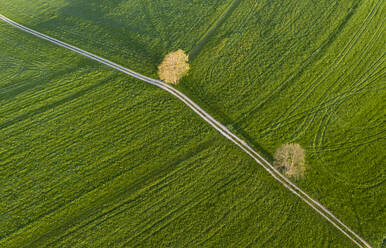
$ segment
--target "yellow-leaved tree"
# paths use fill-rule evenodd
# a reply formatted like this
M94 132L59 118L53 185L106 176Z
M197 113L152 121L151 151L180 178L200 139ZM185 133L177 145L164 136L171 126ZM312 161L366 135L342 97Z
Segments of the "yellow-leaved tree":
M274 158L274 166L282 172L288 177L294 177L298 179L303 177L306 168L305 159L305 152L303 148L298 144L284 144L275 151Z
M158 74L161 80L167 83L172 84L177 84L182 77L187 73L190 67L189 66L188 61L188 57L183 50L179 49L179 50L170 53L166 55L163 61L158 67L159 71L158 70Z

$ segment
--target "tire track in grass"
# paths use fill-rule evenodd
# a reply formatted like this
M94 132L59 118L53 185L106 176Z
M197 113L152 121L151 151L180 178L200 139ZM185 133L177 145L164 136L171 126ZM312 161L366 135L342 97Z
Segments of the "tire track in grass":
M219 27L224 23L228 16L230 16L234 9L238 6L241 1L242 0L233 0L233 1L228 8L223 14L209 29L203 36L200 40L195 48L193 48L189 55L189 61L191 61L197 56L200 51Z
M220 225L224 226L225 224L226 219L228 219L227 222L229 222L235 218L236 218L238 212L244 211L246 207L245 207L237 211L236 213L235 209L243 205L247 202L247 199L250 199L250 196L255 195L261 191L262 189L262 184L258 184L259 188L254 185L257 188L253 190L249 192L246 196L240 199L234 203L230 206L228 206L226 211L212 224L210 225L206 228L200 233L194 236L190 241L191 244L194 244L199 245L196 243L206 235L210 235L211 232L218 232L215 230L218 230ZM239 184L243 184L249 180L251 178L245 178L244 180L239 183ZM269 193L265 193L262 197L258 197L256 198L261 198L266 196ZM257 200L253 200L253 204L257 202Z
M130 170L131 170L141 165L143 163L140 163L130 168L127 169ZM112 180L118 176L116 175L112 177ZM32 205L33 205L34 202L29 202L31 206ZM19 208L21 206L19 205L20 206L15 206L15 208ZM100 168L101 171L104 167L97 167ZM118 175L122 175L122 173L122 172L118 174ZM127 170L123 172L124 173L128 172ZM96 188L100 187L98 186L94 187ZM107 182L105 181L104 181L103 184ZM81 198L84 194L80 196ZM106 167L108 166L104 166Z
M311 94L313 90L325 80L332 72L329 74L325 74L328 72L325 72L317 78L315 79L313 83L309 84L310 86L304 91L303 91L300 95L288 109L274 122L273 123L271 127L267 129L267 132L271 132L276 129L280 127L281 126L277 124L279 123L283 123L289 118L288 115L291 115L297 108L297 106L300 106L303 101L307 99L305 98L310 94ZM335 66L336 66L342 61L338 59L334 62ZM322 80L320 80L318 84L314 84L314 82L321 78L325 78ZM350 44L352 42L349 42L343 51L345 51ZM288 111L293 108L294 109L289 112L288 114ZM341 53L342 57L343 56L345 55ZM304 95L304 94L309 94L305 96ZM285 115L287 115L288 116L286 118Z
M298 44L296 39L296 41L292 43L284 53L278 55L272 59L273 62L266 67L265 67L263 72L254 79L255 80L261 80L258 78L263 78L267 75L269 75L276 69L272 66L279 64L287 58L295 47L297 46L294 46ZM314 30L314 28L318 23L318 22L324 15L328 15L325 17L326 19L330 18L333 9L338 3L335 2L330 5L329 4L329 8L324 8L322 14L320 14L317 18L313 18L313 22L309 25L307 25L308 29L308 33L305 34L305 36L309 35L310 31ZM236 125L240 125L248 118L248 114L252 115L258 111L260 107L260 105L252 108L246 112L241 114L241 117L236 120ZM252 57L252 60L257 58L258 54L257 54ZM305 61L309 58L311 57L309 56ZM312 53L311 56L313 55ZM268 96L270 95L269 93Z
M320 107L315 111L318 112L323 107L325 107L324 103L328 97L328 93L337 89L341 90L343 88L342 84L344 84L347 77L350 76L349 70L346 70L332 83L328 89L326 89L322 96L316 101L319 103L315 104ZM362 53L356 61L356 64L349 67L351 71L355 72L359 66L363 64L362 62L366 59L374 45L373 39L379 31L383 31L383 23L374 34L371 39L367 44L364 50L362 50ZM337 97L333 98L332 102L330 106L334 105L336 103L337 99L345 97L343 92ZM353 90L353 85L356 85L364 75L363 73L362 76L351 85L347 91L349 92ZM384 53L379 60L378 58L375 65L379 62L383 63L383 59ZM369 71L373 69L373 65L370 65L368 70L365 73L366 75ZM315 113L312 121L308 121L309 125L310 125L316 117ZM364 80L364 81L358 85L361 85L368 80ZM382 36L379 35L378 38Z
M85 223L81 223L67 231L64 235L53 241L48 243L45 247L51 247L58 242L60 242L69 237L78 231L83 229L96 221L99 221L101 217L102 218L108 218L111 214L114 216L126 211L134 207L136 202L141 196L143 194L141 189L140 188L141 193L136 195L134 198L127 200L124 201L114 205L113 208L110 209L94 217L93 216L91 220L87 220ZM124 206L126 207L122 210L121 210L116 214L114 214L115 211L121 209L123 205ZM34 244L40 240L41 238L38 239L38 240L33 243ZM157 185L153 185L150 187L154 187L158 185L158 182ZM157 188L153 188L153 190L157 190Z
M367 16L363 22L361 26L353 36L353 38L349 41L333 63L328 70L319 76L311 83L310 83L308 88L300 94L298 98L290 106L276 121L274 121L272 125L266 132L270 132L279 128L278 122L283 122L288 119L291 114L303 103L312 92L328 78L331 74L335 72L333 68L337 67L345 58L350 51L355 45L373 19L380 7L375 6L372 10ZM367 20L370 16L370 20L368 22ZM375 7L377 11L374 13Z
M340 95L342 97L351 94L356 94L361 91L365 89L369 86L374 82L375 82L381 79L380 78L384 77L385 67L384 65L385 61L384 59L386 55L386 51L378 58L362 76L363 77L367 75L365 74L369 74L364 80L360 81L361 80L357 80L351 85L350 85L348 89ZM386 85L384 82L383 85Z
M99 224L104 222L108 219L112 218L124 212L127 212L127 209L123 209L116 213L115 212L114 216L109 216L106 218L100 221L101 222L94 223L94 225L99 225ZM183 174L178 176L178 178L176 178L172 181L170 181L167 183L168 185L172 183L173 183L173 181L177 180L183 176L188 174L190 173L186 170L183 170L182 172ZM137 224L136 226L138 227L141 225L149 225L153 222L150 217L146 219L149 220L143 223L142 222ZM147 209L153 208L152 207L152 206L146 205ZM164 185L160 187L162 188L157 189L157 192L164 187L166 186ZM169 204L168 202L164 202L164 205L168 206ZM81 230L83 232L87 232L87 230L85 231L83 227ZM173 199L169 199L169 202L173 202ZM157 202L161 202L165 200L162 199ZM146 209L143 211L142 211L140 215L142 215ZM206 172L202 172L201 174L207 174ZM156 212L158 211L155 209L151 209ZM158 203L153 203L153 206L157 204ZM136 207L141 208L138 204ZM213 170L210 168L208 168L208 170ZM216 182L214 185L215 185L218 183ZM81 233L77 235L81 235ZM189 186L185 186L188 187L189 189ZM167 222L170 223L170 222L171 221ZM71 236L72 238L74 237L72 236ZM225 186L220 186L223 187ZM142 203L145 204L147 203Z
M194 204L193 206L188 209L183 211L182 213L178 215L174 218L168 221L167 222L167 223L161 226L161 227L145 237L145 238L141 240L141 242L145 241L153 235L156 234L165 228L175 220L179 219L181 217L190 210L194 208L199 204L211 198L213 196L209 194L207 197ZM223 185L220 185L221 189L216 189L219 193L220 194L224 193L225 191L226 186L236 181L237 177L236 176Z
M192 162L181 168L170 174L157 184L160 186L152 191L148 191L147 193L152 195L155 193L162 194L167 192L160 192L164 189L175 182L181 179L180 178L189 174L193 170L198 169L193 166L196 161L192 161ZM158 209L163 207L160 203L164 203L163 205L167 206L171 205L168 203L173 203L175 199L168 198L170 200L166 201L162 198L155 202L150 205L141 201L140 204L136 204L133 208L137 208L142 209L141 204L146 206L145 208L139 212L139 215L151 214L150 211L157 212ZM98 225L113 217L123 213L127 211L127 209L122 209L113 215L106 218L95 224ZM140 222L135 225L132 229L140 230L140 225L147 225L152 223L151 219L147 219L147 222ZM198 159L206 159L210 156L206 156ZM182 171L182 174L173 175L180 171ZM213 168L206 168L207 172ZM173 177L170 181L169 177ZM178 193L183 193L182 191Z
M127 247L131 243L135 247L138 243L143 241L150 237L154 233L165 227L171 223L171 221L181 216L188 211L192 209L202 202L209 199L212 195L207 191L203 193L202 192L196 193L196 195L181 206L167 213L157 220L152 222L150 226L146 226L137 234L132 237L124 243L121 247ZM234 176L229 179L225 178L225 182L221 184L216 186L217 182L208 187L210 187L219 192L226 190L226 186L232 183L236 180L238 176ZM140 240L134 240L136 239L152 229L153 227L160 226L158 229L149 234L145 236ZM163 225L160 224L166 220L165 219L172 215L172 218Z
M299 69L295 72L290 75L285 79L283 83L282 83L268 94L258 105L255 109L261 109L274 95L278 93L286 87L289 83L294 81L301 76L306 69L313 63L321 58L335 40L341 31L343 29L354 14L358 6L352 8L350 12L346 15L342 22L339 25L329 36L322 44L319 48L314 50L308 58L303 61ZM262 135L267 135L272 127L267 127L262 131Z
M226 227L226 223L223 223L220 225L221 222L224 222L226 217L231 216L228 218L228 222L230 222L234 219L238 217L238 213L242 212L248 209L253 205L254 205L258 202L264 200L268 194L271 192L264 192L264 194L258 197L249 203L245 200L246 201L242 203L248 203L243 207L237 212L231 211L232 210L239 206L236 204L224 215L222 219L221 219L215 224L220 224L218 225L220 226L214 225L207 231L209 232L204 231L206 236L204 240L201 240L201 242L197 244L197 247L201 247L205 244L206 244L220 232L225 225ZM257 190L253 192L255 192L259 191L259 189L255 189ZM199 241L198 239L196 243Z
M10 60L10 57L4 56L5 57L0 57L0 69L5 70L10 70L10 73L6 74L6 76L0 79L0 83L4 82L11 81L22 74L26 69L23 64L16 60L17 59ZM1 90L2 91L7 88L6 84L5 86L0 84ZM14 85L9 84L7 87L12 88Z
M326 108L330 108L339 101L339 99L343 100L359 92L354 92L354 85L358 85L358 87L364 84L370 78L364 79L361 83L357 84L362 78L365 74L372 70L374 66L380 62L383 64L383 58L385 54L384 54L376 61L375 65L370 65L368 70L358 79L349 88L346 92L342 93L337 96L327 100L328 96L328 93L337 89L342 90L343 88L342 84L346 83L345 79L350 75L349 70L344 71L329 87L323 94L315 103L316 107L314 107L307 111L302 112L307 113L308 112L307 116L299 127L292 136L292 139L296 139L300 134L305 132L309 128L310 128L316 119L319 112ZM369 52L372 47L366 46L361 55L359 56L360 60L355 60L356 64L349 67L354 73L360 65L361 66L363 61L367 56ZM283 123L281 124L288 123L286 121L290 120L300 114L296 114L294 115L290 115L284 120L278 122L278 124ZM312 118L310 111L314 112ZM367 44L375 44L370 42ZM373 77L372 73L369 77Z
M325 152L324 146L325 134L328 126L331 121L332 115L331 113L336 112L343 103L348 100L348 96L344 98L338 98L325 112L320 123L319 122L319 127L317 132L314 138L314 144L313 146L314 152L320 161L325 161L321 156L322 151L319 149L322 148ZM375 135L376 137L370 140L371 136L365 137L368 139L366 142L358 143L350 145L347 145L347 141L343 147L338 147L332 151L345 150L351 148L357 148L363 145L370 144L376 142L380 140L385 139L385 137L378 137L378 135L384 133L384 130ZM347 179L340 179L341 175L339 175L328 169L323 167L329 175L333 175L336 179L340 181L344 184L351 185L346 183ZM357 141L353 141L348 143L353 143ZM371 65L369 70L373 68ZM366 72L362 76L366 75ZM357 80L358 82L361 78Z
M361 93L361 91L365 90L367 88L363 86L361 90L353 91L346 91L326 101L320 105L315 107L312 109L310 111L306 118L304 119L305 127L303 126L294 133L298 136L300 131L305 132L307 128L308 130L317 118L318 114L320 114L320 111L335 111L331 108L340 101L347 101L351 97ZM366 86L370 86L370 84L380 80L377 78L368 82L370 83ZM294 123L298 120L299 120L304 117L300 117L300 118L295 119L291 122ZM367 81L368 77L366 80L365 80L360 84L362 84Z
M349 94L345 94L343 93L337 96L325 101L325 102L318 106L312 107L303 111L300 113L294 115L289 119L286 122L287 125L292 124L294 124L301 120L303 120L302 124L300 126L292 137L294 140L297 136L294 135L300 135L300 132L305 132L305 128L306 129L313 123L320 111L326 111L332 107L332 105L336 103L338 98L343 97L345 99L353 95L361 93L360 91L357 92L344 92L347 93L351 93ZM372 81L370 81L370 83L380 80L377 78ZM365 88L361 89L365 91ZM304 126L307 125L307 128ZM313 118L310 117L313 116Z
M22 229L26 228L37 221L50 216L55 212L62 210L66 207L72 204L76 204L75 202L80 200L84 198L88 194L92 194L96 191L102 186L120 178L128 172L126 171L122 172L117 175L106 181L102 182L94 187L90 190L80 195L63 205L58 206L31 222L24 225L13 232L7 235L6 237L0 238L0 242L1 241L11 235L16 233ZM137 180L131 184L132 190L125 192L119 194L127 194L134 191L133 195L136 192L141 191L140 185L146 184L146 182L163 175L162 173L173 167L174 167L175 163L171 163L165 168L160 168L151 174ZM155 186L157 185L151 185L150 189ZM179 161L179 159L176 160Z
M336 101L339 98L343 97L345 98L361 93L361 91L366 90L366 87L363 87L359 89L358 90L349 92L350 91L346 91L336 96L329 99L322 103L318 106L315 106L307 109L299 113L292 115L293 116L286 121L285 121L287 125L289 124L293 124L303 119L302 127L304 123L310 124L309 123L309 119L313 114L314 118L312 119L312 123L319 111L323 111L330 108ZM372 83L380 80L380 77L384 79L385 74L380 74L379 76L370 81L366 80L364 80L361 84L362 86L364 82L368 82L367 88L368 87L369 87ZM380 85L382 86L370 90L375 90L377 89L382 90L384 86ZM371 75L368 79L369 79L377 75L373 74L375 75ZM303 131L304 131L304 127L303 129L299 129L298 132ZM282 125L282 122L278 123Z
M280 225L275 231L268 236L265 237L265 241L262 242L258 241L258 237L254 240L248 243L248 244L244 246L245 248L249 247L253 247L254 243L256 246L257 247L263 247L270 241L274 239L275 239L277 233L281 231L282 231L283 227L289 222L290 218L293 218L293 212L294 214L296 208L297 208L299 204L298 202L296 206L291 206L290 211L285 217L280 219L281 224Z
M136 196L132 199L128 201L126 200L122 202L115 204L113 208L105 213L92 218L86 221L86 223L81 223L75 228L69 232L64 233L62 236L58 237L53 241L47 244L46 247L50 247L64 241L71 236L87 227L89 228L93 225L98 225L105 222L105 221L131 209L139 206L138 201L142 196L144 194L152 194L155 192L157 192L163 188L167 179L171 177L175 177L175 179L167 183L169 184L178 179L178 178L174 176L182 171L184 175L190 172L188 171L196 168L194 166L190 166L193 162L185 165L172 171L163 177L160 178L154 183L147 187L143 190ZM170 167L174 167L174 164L187 160L187 156L192 156L208 149L212 141L212 140L207 141L209 142L205 142L194 149L197 152L188 152L181 157L176 159L174 163Z
M277 122L277 125L280 126L285 123L288 124L288 120L292 119L299 116L307 116L299 127L292 136L292 139L295 139L301 132L305 132L305 130L309 128L314 121L317 115L317 113L327 107L329 107L334 104L335 100L339 97L343 97L342 94L337 97L332 98L334 99L326 100L327 96L328 97L327 93L332 89L338 88L341 89L341 86L344 82L344 80L340 78L346 75L346 77L350 75L349 71L345 71L341 76L337 78L335 82L331 84L331 85L318 100L319 104L314 104L318 106L309 109L298 114L290 115L285 119ZM361 55L359 56L360 60L355 60L356 64L355 66L350 66L350 70L355 71L357 67L361 65L363 60L366 58L374 44L373 42L369 42L364 50L363 50ZM377 32L373 35L371 40L379 34L377 38L382 37L378 31L383 31L383 23L380 28L378 28ZM377 59L377 62L382 62L382 59L385 54L380 57L382 58ZM311 119L310 111L313 111L315 113ZM373 68L372 64L368 70L368 71ZM367 81L365 79L360 85L361 85ZM295 120L298 120L304 117L302 117ZM354 82L356 83L359 81L357 80Z
M102 86L111 81L112 75L107 78L99 81L99 82L80 90L65 97L57 101L48 104L31 111L24 114L22 114L11 120L6 121L0 124L0 129L4 129L24 121L34 116L55 108L61 105L65 104L85 95L87 93L97 88Z
M349 67L353 72L353 74L356 70L368 56L370 52L371 48L373 48L373 46L374 42L372 42L375 36L378 32L378 31L383 30L383 23L380 27L368 42L368 44L373 44L370 46L367 45L362 54L359 58L360 58L359 62L355 65ZM345 71L332 85L329 89L325 91L325 93L320 97L318 101L320 102L324 101L328 97L326 93L330 90L331 91L338 89L340 90L344 87L340 85L344 84L344 78L342 79L340 78L346 75L345 79L349 76L348 71ZM352 95L354 85L358 85L357 84L364 75L371 69L373 69L373 65L370 65L369 69L357 80L355 81L353 85L350 86L346 92L341 94L337 97L333 98L332 104L338 100L336 99L346 98L348 97L344 95ZM358 86L364 84L367 80L367 79L362 81ZM378 64L376 63L382 60L381 59L377 59L379 60L374 64ZM373 75L368 76L372 78ZM379 35L378 38L380 37Z
M335 180L340 182L340 183L345 185L351 187L354 185L352 182L349 182L349 179L336 172L325 167L322 167L328 174L334 176ZM317 145L318 148L324 145L323 144L323 143L326 130L327 127L331 121L331 116L333 115L325 115L323 120L324 121L319 124L323 125L324 122L323 130L320 135L318 132L318 136L319 140L315 139L318 142ZM375 139L359 144L355 144L348 146L346 145L343 147L335 149L334 151L342 150L346 150L349 148L357 148L363 145L370 144L386 138L386 137L376 137ZM320 161L324 161L324 159L319 155L323 152L327 150L325 150L321 151L320 148L319 150L315 150L314 152ZM369 186L369 185L365 186L365 188L371 187L375 185L379 185L379 183L383 183L378 181L376 182ZM341 103L343 102L337 104L336 108L339 108L339 106L344 103ZM386 132L386 131L383 131L375 135L381 134ZM361 186L361 184L355 184L356 187Z
M274 166L265 159L244 141L231 132L230 130L220 123L185 95L181 92L159 80L155 80L135 72L108 60L53 38L21 25L9 19L2 15L0 15L0 19L17 28L62 47L75 52L110 67L162 89L168 92L180 100L222 135L241 149L257 162L260 165L275 179L291 192L302 200L336 228L344 235L359 247L371 247L366 241L353 231L322 205L311 197L286 177L279 172ZM332 40L326 44L328 45Z
M289 57L290 53L297 43L295 40L289 47L284 54L280 54L275 58L274 58L272 63L265 69L263 73L256 77L259 78L266 76L264 75L268 75L274 70L273 66L277 64L278 64L286 59L287 54ZM241 125L248 117L248 115L252 115L260 110L261 107L265 102L267 99L262 101L264 102L260 104L256 107L254 107L245 113L241 114L241 117L236 121L236 125ZM312 30L315 25L317 24L317 20L321 19L321 18L324 14L328 14L330 17L332 13L333 12L329 13L325 10L322 15L315 19L311 25L308 25L310 31L311 30ZM319 51L320 47L318 49L314 50L312 54L305 60L303 62L303 66L312 56L316 55L316 52ZM267 97L269 98L272 94L268 94ZM265 128L261 131L264 131L268 128ZM330 7L335 5L331 4ZM257 80L259 79L254 79Z
M335 113L341 105L346 101L350 99L350 97L343 95L343 96L335 98L325 112L326 113L322 116L322 120L319 126L319 127L323 126L324 127L318 129L315 140L314 141L314 147L316 154L320 154L317 151L319 146L323 146L323 141L325 138L325 134L329 121L330 123L331 114L334 110ZM383 59L383 58L386 53L385 53L372 65L370 65L368 70L362 74L362 76L357 79L353 85L358 84L356 83L361 82L363 77L367 74L369 73L368 72L373 70L375 65L383 65L384 60ZM315 117L320 110L320 107L313 116ZM325 124L322 124L324 119L325 120L326 120ZM353 89L348 89L348 93L349 92ZM377 67L376 66L375 70L379 68ZM363 81L366 81L366 77ZM377 63L382 62L379 64Z
M357 148L361 146L371 144L379 141L386 140L386 135L381 136L381 134L385 134L386 132L386 131L382 131L378 133L371 136L365 137L369 139L368 141L360 143L349 145L347 147L347 145L339 147L336 147L328 149L324 149L323 151L332 152L335 152L341 150L346 150L352 148ZM320 154L322 151L317 151L316 153ZM353 143L355 142L350 142ZM375 136L377 137L374 137ZM319 147L320 149L320 146Z

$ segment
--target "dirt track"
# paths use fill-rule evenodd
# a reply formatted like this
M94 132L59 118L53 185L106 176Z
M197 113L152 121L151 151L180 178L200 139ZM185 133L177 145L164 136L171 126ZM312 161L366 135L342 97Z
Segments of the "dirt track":
M273 165L267 161L244 141L235 135L223 125L217 121L189 98L185 95L169 85L161 81L150 78L135 72L120 65L71 45L28 28L13 21L0 14L0 19L9 24L19 29L38 37L94 60L145 82L156 86L168 92L180 100L220 133L239 147L251 157L279 182L290 191L301 199L325 219L333 225L359 247L371 247L368 243L331 213L331 212L318 202L312 198L273 167Z

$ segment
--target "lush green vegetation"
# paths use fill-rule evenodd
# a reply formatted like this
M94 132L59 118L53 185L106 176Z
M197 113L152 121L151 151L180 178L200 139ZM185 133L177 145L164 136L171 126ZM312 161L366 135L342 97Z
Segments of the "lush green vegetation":
M298 143L307 148L308 171L305 180L298 183L361 235L376 246L381 246L384 238L386 219L385 185L386 175L384 167L386 138L385 119L386 98L385 83L385 61L386 35L384 21L386 6L384 1L253 1L244 0L236 9L192 63L190 75L181 82L180 88L192 96L224 122L231 126L252 143L271 154L282 144L290 142Z
M0 247L222 247L353 247L352 243L273 179L245 154L218 134L183 105L162 91L30 36L1 23L0 56ZM297 183L334 212L341 219L377 248L382 246L385 222L385 175L383 167L385 140L385 73L384 65L385 35L383 20L386 11L384 1L327 0L319 1L302 0L296 1L242 0L218 26L217 21L231 5L228 1L52 1L0 0L1 13L40 31L69 42L151 76L155 76L156 67L166 53L179 48L191 52L212 26L216 28L191 64L191 70L178 87L270 158L276 148L284 143L297 142L306 148L308 168L305 178Z
M200 0L191 1L171 0L166 1L162 0L85 0L81 1L75 0L61 0L49 1L37 0L32 2L28 0L0 0L1 10L3 14L16 19L22 24L26 23L30 27L90 51L109 58L136 71L156 76L157 65L161 63L162 59L167 53L180 49L190 51L229 5L227 0L218 0L214 1Z
M123 75L1 23L0 28L3 35L0 41L2 63L1 67L0 102L1 121L0 180L1 189L0 214L0 247L155 247L186 246L209 247L227 245L235 247L248 245L257 246L278 247L299 245L305 247L345 247L353 245L346 238L257 166L255 162L211 128L184 105L161 90Z
M230 1L229 6L217 20L208 30L201 38L197 44L191 51L189 55L189 60L191 61L194 59L211 37L223 23L229 16L233 11L239 4L242 0L232 0L234 1Z

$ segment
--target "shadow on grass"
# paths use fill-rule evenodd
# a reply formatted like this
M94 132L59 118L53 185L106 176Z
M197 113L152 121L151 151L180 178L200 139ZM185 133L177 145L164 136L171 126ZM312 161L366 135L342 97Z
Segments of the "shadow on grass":
M220 110L220 108L215 106L214 104L208 103L200 99L191 89L187 87L183 84L179 84L176 88L181 91L187 95L202 108L209 113L216 119L225 126L233 133L245 141L264 157L267 161L271 162L273 161L273 157L271 153L267 151L264 147L254 140L241 126L237 121L230 118L227 114Z
M237 120L231 119L225 112L221 111L222 108L214 103L203 98L205 94L196 92L197 89L191 87L186 84L182 83L177 86L177 88L185 93L197 103L210 113L217 119L228 127L233 132L243 138L246 142L254 147L262 155L269 161L273 162L273 156L249 135L242 127L243 119ZM355 3L335 30L331 33L327 39L313 56L306 60L304 64L297 73L295 73L288 78L285 83L281 85L266 99L254 108L253 112L256 112L271 100L273 96L280 92L292 82L299 78L310 65L321 59L327 50L336 39L351 18L355 13L358 7L358 3ZM219 20L202 41L209 39L209 36L214 33L215 29L220 25L231 12L239 3L240 1L236 0L233 3L227 13ZM204 42L200 42L200 44L193 51L190 56L190 60L195 57L204 44Z
M223 14L204 35L200 40L197 46L193 49L189 55L189 61L191 61L198 55L200 51L208 41L210 38L215 32L224 22L230 15L233 11L239 4L242 0L234 0L233 2Z

